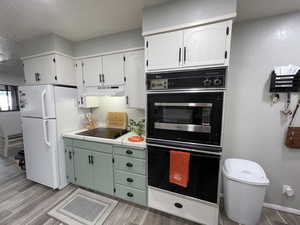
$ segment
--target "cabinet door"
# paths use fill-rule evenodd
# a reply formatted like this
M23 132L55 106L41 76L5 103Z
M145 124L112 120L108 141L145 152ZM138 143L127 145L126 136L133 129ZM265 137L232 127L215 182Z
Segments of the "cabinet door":
M74 163L74 158L73 160L74 155L73 152L72 147L66 146L65 149L65 154L66 168L66 172L67 180L69 183L73 183L75 182L75 178Z
M92 161L93 167L93 189L97 191L112 195L113 193L113 171L112 154L109 154L97 152L93 152L93 157Z
M120 85L124 84L124 55L122 54L112 54L114 55L109 55L103 56L103 68L104 84L108 86L109 85Z
M128 107L133 108L145 108L145 83L144 62L144 51L142 50L140 51L126 53L125 69L126 83L126 92L128 100L127 101Z
M172 32L161 34L150 36L146 39L146 59L148 63L147 70L151 70L172 69L177 68L181 65L182 59L183 31L175 31L177 32Z
M76 85L78 88L78 95L79 95L83 94L85 89L84 90L83 75L83 71L82 62L80 61L76 61L75 64L75 71L76 81Z
M83 76L84 82L86 87L92 87L99 86L101 82L102 66L102 58L100 57L96 57L92 58L85 59L82 61L83 69Z
M56 65L56 69L57 83L59 84L66 85L70 85L75 86L76 84L75 64L74 60L70 57L60 55L56 55L55 57Z
M25 83L28 84L55 84L57 81L55 66L55 56L53 55L46 55L48 56L34 57L36 58L26 59L23 61L24 67Z
M74 162L75 170L76 184L87 188L92 188L93 186L93 167L91 163L90 162L90 157L92 156L92 152L86 150L74 148Z
M184 31L184 53L183 51L184 59L184 66L190 67L195 66L211 66L224 65L226 60L225 55L227 39L227 33L226 35L227 26L227 22L222 22L224 23L220 23L209 25L188 29Z

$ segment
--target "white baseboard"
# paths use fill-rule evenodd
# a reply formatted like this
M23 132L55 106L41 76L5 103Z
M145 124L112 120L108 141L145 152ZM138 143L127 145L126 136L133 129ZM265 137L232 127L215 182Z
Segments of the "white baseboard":
M276 210L282 211L288 213L297 214L295 215L300 215L300 210L298 209L288 207L276 204L266 203L264 203L263 206L264 207ZM221 193L219 194L220 198L224 198L224 197L223 193Z
M268 203L264 203L264 205L263 206L267 208L271 208L272 209L281 211L294 214L300 215L300 210L292 208L287 207L280 205Z

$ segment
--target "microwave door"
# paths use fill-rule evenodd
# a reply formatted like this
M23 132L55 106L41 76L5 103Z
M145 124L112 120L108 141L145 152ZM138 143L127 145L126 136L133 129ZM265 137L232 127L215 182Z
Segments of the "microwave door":
M162 117L160 122L155 122L153 126L157 129L161 129L189 132L204 133L211 133L210 118L211 108L213 107L213 103L165 103L157 102L153 104L156 107L161 107L162 113Z

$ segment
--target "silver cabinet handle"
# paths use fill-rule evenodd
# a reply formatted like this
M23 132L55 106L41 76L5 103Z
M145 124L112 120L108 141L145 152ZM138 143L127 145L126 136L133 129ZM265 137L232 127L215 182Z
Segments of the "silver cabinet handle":
M103 82L102 81L101 74L99 74L99 83Z

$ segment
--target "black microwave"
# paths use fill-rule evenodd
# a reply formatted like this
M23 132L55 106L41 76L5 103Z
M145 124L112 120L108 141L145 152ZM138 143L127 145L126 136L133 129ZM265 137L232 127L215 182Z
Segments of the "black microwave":
M150 143L163 144L175 146L187 147L197 149L202 149L206 147L207 150L216 151L221 151L222 120L223 110L223 105L224 91L212 91L210 92L187 92L165 93L148 93L147 100L147 142Z

